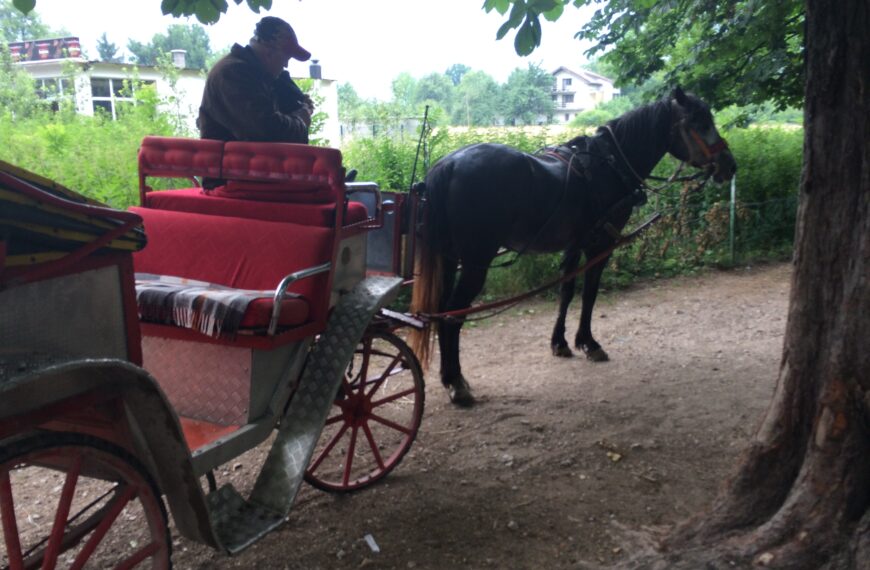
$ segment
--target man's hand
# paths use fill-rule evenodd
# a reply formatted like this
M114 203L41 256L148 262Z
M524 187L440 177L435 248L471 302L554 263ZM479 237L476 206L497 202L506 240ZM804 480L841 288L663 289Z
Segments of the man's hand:
M303 107L307 109L310 115L312 115L314 111L315 105L312 99L308 95L304 95L301 102Z

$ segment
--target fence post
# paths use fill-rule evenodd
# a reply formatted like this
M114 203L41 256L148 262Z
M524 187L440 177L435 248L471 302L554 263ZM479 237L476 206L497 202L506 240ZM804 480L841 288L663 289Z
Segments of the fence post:
M735 229L736 207L736 174L731 178L730 195L730 208L729 231L729 242L731 265L735 266Z

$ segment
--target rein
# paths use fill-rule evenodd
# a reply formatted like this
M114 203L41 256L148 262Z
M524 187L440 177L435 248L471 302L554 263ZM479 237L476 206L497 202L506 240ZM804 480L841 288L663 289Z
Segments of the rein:
M680 182L696 180L706 175L706 177L698 189L702 188L712 176L713 171L702 171L692 175L679 177L678 175L685 166L685 160L681 162L670 177L647 176L645 179L639 175L637 173L625 155L614 133L609 125L604 125L600 127L609 133L618 154L622 161L643 189L651 192L657 194L665 190L675 183ZM653 187L647 184L646 179L662 181L666 182L658 187ZM709 158L716 155L706 155L707 147L703 146L706 157ZM697 137L700 138L694 131L690 131Z
M622 236L606 249L575 270L559 278L550 281L536 288L516 296L468 308L436 313L419 313L414 316L425 322L440 320L450 322L456 322L462 320L482 320L493 317L529 298L537 295L557 285L570 281L594 266L606 260L615 249L635 239L661 218L661 214L655 213L648 219L630 233ZM493 311L492 313L473 319L464 319L467 315L479 313L485 311Z

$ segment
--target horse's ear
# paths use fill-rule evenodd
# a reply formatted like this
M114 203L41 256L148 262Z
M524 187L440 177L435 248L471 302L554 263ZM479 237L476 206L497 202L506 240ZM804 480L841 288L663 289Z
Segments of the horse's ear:
M686 95L680 86L676 86L672 93L672 99L676 100L676 101L680 106L684 106L688 103L688 99Z

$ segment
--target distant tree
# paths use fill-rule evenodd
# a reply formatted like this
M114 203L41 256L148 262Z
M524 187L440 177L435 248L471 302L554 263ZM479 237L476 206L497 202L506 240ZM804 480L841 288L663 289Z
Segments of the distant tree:
M629 111L638 106L626 97L619 97L597 105L593 108L579 113L571 120L571 126L584 127L590 127L599 126Z
M452 119L453 123L470 126L487 126L495 124L499 116L499 86L493 78L483 71L470 71L463 75L461 81L455 91Z
M351 83L340 83L337 88L338 102L338 112L340 120L348 122L352 121L355 115L363 101L354 88Z
M517 68L512 72L504 86L502 101L505 120L511 124L536 124L541 116L545 117L548 123L554 112L554 105L551 95L551 89L553 82L552 76L539 65L530 63L526 69Z
M13 64L9 50L5 43L0 42L0 115L8 113L15 119L20 119L29 116L37 107L39 100L36 95L35 83L32 77L21 66Z
M151 42L146 44L132 40L128 41L127 49L133 54L134 62L143 65L156 65L159 54L168 53L175 49L182 49L186 51L186 64L187 68L206 70L206 64L212 53L208 36L204 28L196 24L171 24L165 34L158 33L153 36Z
M38 14L31 11L25 16L11 0L0 0L0 38L5 42L14 42L48 37L52 35L48 26L42 22Z
M445 75L451 80L454 86L458 86L463 76L471 70L471 68L463 64L453 64L445 71Z
M541 35L539 16L555 20L569 2L574 6L601 4L593 17L577 34L580 39L596 42L589 54L603 53L602 59L612 65L623 84L641 85L657 73L668 87L678 83L693 91L715 107L721 108L730 104L747 105L772 101L780 108L799 106L803 100L806 8L803 0L781 0L774 2L759 2L755 0L657 2L646 0L485 0L484 7L487 11L495 10L508 17L498 34L517 27L516 53L527 54L539 44Z
M412 116L414 109L414 105L416 101L417 80L407 72L402 72L392 81L392 90L393 98L392 102L395 106L395 112L403 116Z
M444 74L432 73L425 76L418 81L415 96L416 103L430 102L434 102L444 109L449 110L452 104L454 92L454 86L451 80Z
M96 45L97 51L101 61L115 63L119 63L123 62L123 57L117 56L118 48L114 43L109 42L105 31L98 40Z

